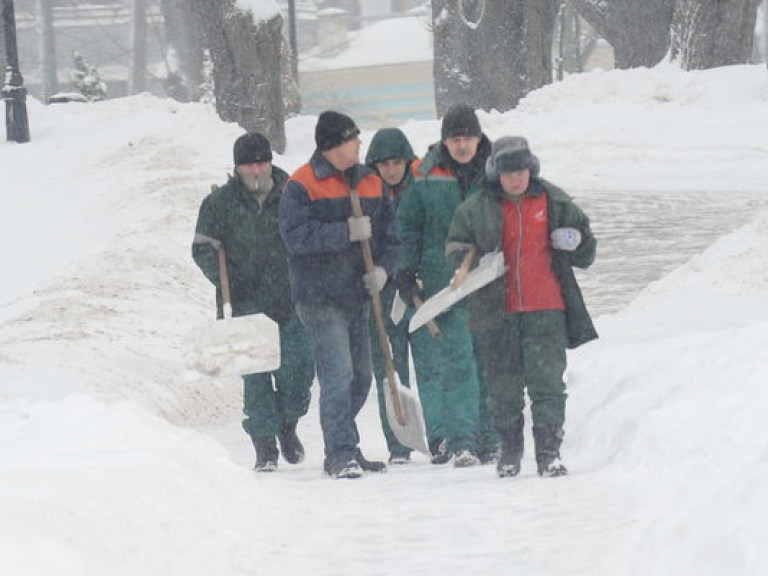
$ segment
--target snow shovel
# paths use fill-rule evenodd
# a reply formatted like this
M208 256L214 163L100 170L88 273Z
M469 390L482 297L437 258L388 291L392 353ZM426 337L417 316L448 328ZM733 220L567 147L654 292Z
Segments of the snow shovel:
M396 438L402 445L425 454L430 454L426 437L426 428L417 387L407 388L400 383L395 371L388 338L385 327L382 301L379 293L375 293L371 297L379 345L385 365L385 399L387 419ZM370 244L367 239L360 242L366 270L369 274L375 267ZM352 208L352 214L356 217L363 216L361 204L356 189L350 188L350 197Z
M264 314L253 314L232 318L231 297L225 250L221 246L218 251L219 273L222 295L224 319L210 322L195 329L189 337L187 359L189 367L198 372L211 376L229 376L274 371L280 367L280 344L278 324Z
M429 298L414 314L409 324L409 332L411 333L451 307L457 302L503 275L507 269L502 251L485 254L476 267L470 271L471 264L477 253L476 247L472 247L465 256L449 286L444 288Z
M406 306L404 300L399 296L399 289L395 294L391 310L390 318L395 325L399 324L405 316ZM434 320L430 320L426 324L430 333L433 338L438 338L443 337L439 327ZM417 310L422 306L424 302L418 295L414 295L413 300L413 305Z

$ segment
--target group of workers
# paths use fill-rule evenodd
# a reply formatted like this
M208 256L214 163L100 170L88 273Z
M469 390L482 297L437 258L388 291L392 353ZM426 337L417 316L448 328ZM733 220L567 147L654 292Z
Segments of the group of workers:
M572 269L588 267L595 259L596 241L586 215L564 191L540 176L540 163L523 136L504 136L492 142L483 132L476 111L468 104L454 104L442 118L440 139L419 159L404 133L396 127L376 131L362 163L360 131L351 117L333 110L320 113L315 128L315 150L308 162L289 175L274 164L270 142L258 132L242 134L234 144L234 173L202 201L192 247L193 259L216 288L220 318L222 305L217 251L225 249L233 316L264 312L280 326L281 366L275 372L244 375L244 428L255 446L257 472L275 471L280 453L292 465L305 459L304 448L297 434L297 423L308 411L315 375L319 384L319 413L324 445L324 472L332 478L360 478L366 472L383 472L388 463L366 459L361 451L357 417L376 381L381 423L391 466L409 464L412 449L399 442L386 419L384 354L391 354L399 381L404 385L417 381L432 464L461 468L493 463L500 478L519 475L523 456L525 394L529 397L537 474L551 478L568 473L559 455L564 433L566 397L566 350L598 338ZM476 267L482 258L502 253L505 266L498 277L435 318L439 336L425 327L408 334L409 318L415 309L449 284L462 260ZM370 310L372 296L382 299L389 350L379 347ZM407 309L395 322L388 312L394 304ZM366 250L373 259L366 266Z

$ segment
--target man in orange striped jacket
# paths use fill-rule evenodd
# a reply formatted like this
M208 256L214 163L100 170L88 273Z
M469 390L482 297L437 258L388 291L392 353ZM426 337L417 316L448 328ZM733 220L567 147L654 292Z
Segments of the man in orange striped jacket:
M352 119L338 112L326 111L319 116L315 132L316 149L311 159L291 176L281 198L279 214L280 230L287 250L292 298L310 341L320 386L320 417L325 447L324 471L333 478L359 478L364 470L383 471L386 466L381 462L368 462L358 448L359 436L355 420L368 395L372 375L369 331L370 295L381 290L398 265L400 243L395 231L394 208L381 180L373 170L360 163L360 132ZM375 264L374 272L366 273L360 243L363 239L369 241ZM362 204L363 216L354 218L351 211L350 188L355 188Z

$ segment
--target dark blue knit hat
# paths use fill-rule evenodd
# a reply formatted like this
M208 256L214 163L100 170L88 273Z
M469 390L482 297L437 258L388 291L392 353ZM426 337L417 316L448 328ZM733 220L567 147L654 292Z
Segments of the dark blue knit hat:
M271 163L273 157L270 144L267 138L258 132L245 133L236 140L233 149L233 157L235 166L240 165L259 163L270 161Z
M315 131L315 139L317 148L321 151L327 151L339 146L350 140L356 138L360 133L360 131L355 123L349 116L333 111L325 111L319 115Z

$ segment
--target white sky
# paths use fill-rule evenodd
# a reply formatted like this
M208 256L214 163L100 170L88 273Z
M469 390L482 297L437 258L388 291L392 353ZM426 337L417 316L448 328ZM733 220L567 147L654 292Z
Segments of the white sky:
M220 382L184 373L185 336L213 318L213 290L191 261L190 245L200 199L231 170L231 145L242 130L220 121L208 107L143 96L83 105L44 106L28 101L33 142L22 145L0 142L0 270L0 573L26 576L271 574L290 575L466 574L585 575L767 575L768 392L768 215L763 211L646 290L620 313L596 318L601 339L570 354L568 422L563 456L573 474L556 480L537 478L529 439L521 477L499 480L490 466L464 470L432 466L418 454L410 466L350 483L322 478L322 444L315 401L298 429L308 451L306 462L254 477L252 449L239 425L241 393L237 377ZM542 161L542 174L572 192L629 190L639 195L663 191L697 203L700 191L768 193L768 99L764 66L740 66L688 74L664 65L651 70L589 73L531 94L514 113L479 115L488 135L524 134ZM313 151L314 116L288 121L288 149L275 163L292 171ZM363 449L369 457L386 458L373 395L360 417ZM419 155L439 136L439 122L409 122L403 126Z

